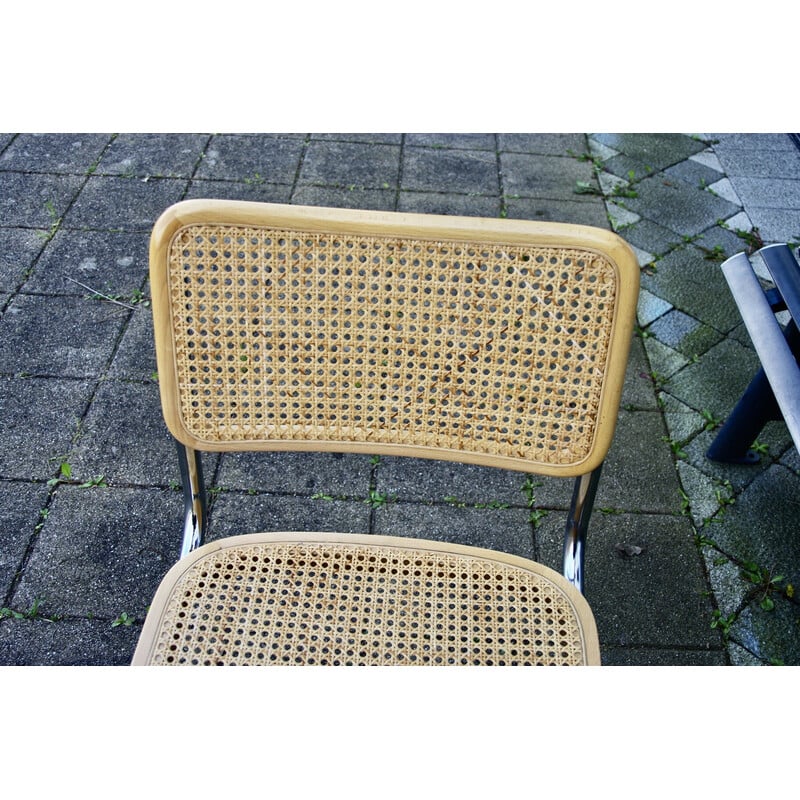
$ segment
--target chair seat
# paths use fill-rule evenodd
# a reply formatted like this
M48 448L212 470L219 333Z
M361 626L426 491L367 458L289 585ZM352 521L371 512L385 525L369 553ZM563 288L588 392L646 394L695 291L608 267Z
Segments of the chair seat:
M305 532L249 534L210 542L181 559L165 576L151 605L132 664L142 665L577 665L601 663L595 620L586 600L565 578L546 566L515 556L471 547L399 537Z

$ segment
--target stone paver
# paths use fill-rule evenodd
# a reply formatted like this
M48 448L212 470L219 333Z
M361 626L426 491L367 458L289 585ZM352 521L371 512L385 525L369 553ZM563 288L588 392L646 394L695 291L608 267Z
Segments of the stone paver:
M178 557L182 511L175 448L160 417L146 255L151 224L168 205L183 198L207 197L446 214L555 220L614 229L634 247L642 266L642 290L616 436L603 472L587 544L587 594L596 614L604 663L614 665L800 664L796 515L800 460L781 422L770 423L762 435L762 463L749 467L711 463L704 454L758 363L718 267L724 258L748 247L753 226L766 243L800 235L800 152L784 134L364 133L241 134L0 134L0 414L5 428L0 450L0 664L105 665L129 663L147 605L161 576ZM558 569L572 481L412 459L304 454L206 455L202 463L211 494L211 538L257 530L343 530L441 538L532 556Z

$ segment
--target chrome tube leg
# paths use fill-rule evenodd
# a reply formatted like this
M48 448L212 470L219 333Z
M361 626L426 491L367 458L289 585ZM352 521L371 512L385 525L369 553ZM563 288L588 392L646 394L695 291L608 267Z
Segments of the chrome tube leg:
M563 559L563 574L579 591L584 592L584 554L586 533L599 481L602 465L591 472L578 477L575 481L573 495L565 532Z
M207 526L207 502L200 453L176 441L183 489L184 505L184 526L181 557L185 556L204 542Z

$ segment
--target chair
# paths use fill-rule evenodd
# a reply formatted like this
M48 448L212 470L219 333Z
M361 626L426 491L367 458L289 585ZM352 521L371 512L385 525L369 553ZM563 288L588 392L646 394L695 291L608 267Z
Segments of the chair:
M168 208L154 226L150 254L156 349L163 416L178 445L186 508L182 556L161 582L143 626L133 664L470 664L600 664L595 620L583 592L584 539L602 463L613 437L638 294L639 268L632 251L618 236L603 230L567 224L349 210L195 199ZM302 532L249 534L203 543L208 521L199 451L326 451L441 459L576 479L565 534L563 575L546 566L513 555L459 545L394 536Z

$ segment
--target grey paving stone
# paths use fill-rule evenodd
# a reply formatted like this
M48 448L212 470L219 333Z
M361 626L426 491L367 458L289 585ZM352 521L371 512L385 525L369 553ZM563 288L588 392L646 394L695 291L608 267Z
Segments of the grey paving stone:
M507 197L505 201L507 210L507 217L513 219L520 219L541 220L589 225L606 229L610 229L610 225L604 205L599 199L586 201L574 200L562 200L550 198L527 198Z
M667 392L698 412L707 409L717 417L727 416L750 381L758 366L757 358L752 351L730 340L724 340L700 356L696 362L690 364L670 378L667 388Z
M26 620L7 619L0 622L0 664L8 666L54 666L67 667L90 666L125 666L130 664L141 627L137 625L113 627L108 620L89 619L49 621L44 619Z
M400 147L393 145L313 141L307 147L300 173L299 184L318 184L348 187L352 186L369 189L393 188L397 186L400 164Z
M621 407L630 410L658 410L653 380L650 375L651 369L641 337L634 336L632 340L621 400Z
M691 359L704 353L723 339L723 334L716 330L677 309L673 309L660 317L648 327L648 332L654 335L658 340Z
M40 510L45 507L49 490L45 484L0 481L0 604L4 604L5 599L23 559L26 549L40 518Z
M694 650L718 649L722 646L719 633L710 628L712 608L704 593L707 589L699 554L694 542L694 530L688 518L665 515L599 515L593 518L586 551L586 595L594 611L601 643L601 655L606 647L657 647L663 649L686 648ZM553 560L561 550L560 531L554 531L548 526L543 534L545 558ZM629 545L643 549L639 555L623 557L616 545ZM681 586L680 593L659 591L663 586Z
M497 159L494 152L471 150L454 150L416 147L404 149L401 188L405 190L431 191L436 192L494 195L499 195L500 187L498 178Z
M792 209L784 209L752 207L747 210L754 227L758 228L760 234L765 243L782 243L800 240L800 223L798 219L799 215L797 211Z
M507 195L532 196L544 198L574 201L585 196L574 193L578 181L596 185L592 164L585 162L581 162L568 156L546 156L511 153L501 153L500 159L504 190Z
M790 179L800 179L800 152L789 143L789 148L770 148L761 146L744 148L720 145L715 148L727 175L735 178L744 177Z
M523 473L473 465L421 459L383 457L377 471L377 490L401 502L445 503L448 498L472 506L479 504L503 503L520 507L525 505L527 500L522 488L528 476ZM563 486L567 504L571 491L571 482L565 481Z
M690 156L705 149L704 143L682 134L620 134L604 133L590 135L591 139L611 148L656 171L661 170L686 159Z
M774 575L783 575L787 583L797 586L800 582L800 540L797 535L799 477L791 471L774 463L755 478L736 499L736 503L727 509L720 522L713 527L713 539L724 552L743 562L751 561L770 571Z
M574 154L578 156L589 153L586 134L572 133L561 134L557 133L541 134L513 133L498 134L499 150L510 152L518 152L541 155L567 155Z
M622 410L619 415L619 420L612 445L607 456L596 498L596 506L640 512L679 513L680 499L674 465L669 445L663 441L666 431L661 413L653 411L639 411L629 412Z
M72 281L77 281L94 290L114 297L121 295L128 299L141 288L148 271L149 233L119 233L92 231L59 230L48 244L25 287L28 292L77 295L82 297L88 294L87 289Z
M32 267L45 245L47 232L42 230L34 230L22 228L0 228L0 290L11 292L15 291L25 282Z
M681 162L663 171L668 180L681 180L693 187L704 189L721 178L721 173L718 171L696 161L690 159Z
M405 144L409 147L414 146L437 147L461 149L489 150L493 151L497 148L494 134L482 133L458 133L454 134L440 133L410 133L405 136Z
M261 181L276 184L292 184L295 180L304 145L303 139L273 135L245 135L223 134L213 137L206 149L204 157L195 174L197 178L232 180L240 182L247 180L256 182Z
M342 208L357 208L371 210L395 210L396 190L392 189L365 189L358 187L339 187L317 186L298 186L292 194L292 203L299 205L303 205Z
M800 179L786 180L788 179L740 177L735 179L734 185L739 196L747 208L751 207L795 210L800 209Z
M714 142L713 146L714 152L718 154L724 166L724 159L729 151L738 150L761 151L797 151L788 135L784 133L728 133L708 134Z
M4 431L0 441L0 477L27 480L48 480L57 473L60 462L69 451L74 436L90 395L90 385L84 381L48 379L0 377L0 417L4 422Z
M756 477L767 469L774 461L767 456L762 456L761 461L753 465L738 465L712 461L707 458L706 454L718 431L702 431L690 442L683 447L687 463L709 476L721 484L728 482L735 490L740 491L750 484Z
M682 443L687 441L704 429L707 424L708 420L695 411L663 391L659 396L669 437L673 441ZM680 473L680 462L678 468Z
M800 638L795 634L800 624L800 613L797 603L790 603L779 594L775 594L775 608L768 613L759 607L759 601L751 602L732 627L730 634L732 638L763 662L789 666L800 666Z
M654 337L648 337L645 341L645 346L650 366L653 373L659 376L658 380L667 379L676 372L684 367L689 361L687 358L677 351L662 343Z
M165 490L147 489L81 488L67 486L59 488L51 504L48 517L38 537L30 560L12 601L15 608L30 608L35 600L41 600L41 614L85 617L94 616L114 620L123 612L142 619L161 578L179 556L181 524L174 523L182 519L182 501L179 493Z
M700 189L689 186L681 181L668 181L659 175L644 179L636 184L637 198L625 198L624 206L639 215L652 220L681 236L694 236L716 224L718 220L730 217L739 211L740 207L724 199L713 195Z
M98 160L111 139L110 134L50 133L25 133L19 135L0 156L0 170L15 170L27 172L69 173L86 174Z
M665 300L653 294L646 289L640 288L639 298L637 304L637 318L639 326L646 327L673 308L672 304Z
M482 196L448 193L403 191L399 192L397 210L405 212L488 217L496 218L500 216L501 202L499 196Z
M762 666L765 664L762 661L754 656L748 651L741 647L733 641L729 641L727 647L730 659L731 666Z
M641 219L636 222L616 230L618 234L629 243L657 256L665 254L680 244L680 238L672 231L648 219Z
M152 381L157 374L153 329L152 308L140 303L131 316L107 373L109 377L130 381L145 382Z
M0 357L6 370L28 375L40 375L77 378L98 376L105 368L111 356L115 342L131 311L96 300L87 300L71 297L53 297L33 295L18 295L8 307L0 322Z
M292 189L289 184L279 184L271 183L261 180L250 180L246 182L214 180L192 180L186 193L185 199L213 199L238 200L255 202L288 203L290 199Z
M371 457L355 454L327 453L302 453L266 452L262 453L226 453L222 457L217 479L218 485L226 489L251 490L262 492L288 493L309 495L322 494L336 498L363 499L368 496L373 467Z
M142 134L123 134L119 135L111 142L97 165L96 174L143 178L149 176L191 178L210 138L208 134L180 134L176 133Z
M532 532L527 510L514 508L506 509L491 509L459 508L450 506L401 503L391 503L375 512L374 530L376 534L435 540L485 548L529 558L533 556Z
M701 650L680 649L680 650L634 648L606 646L601 648L602 662L604 666L615 666L619 667L630 666L668 667L683 666L725 666L728 662L725 650L721 647L713 649Z
M187 186L186 180L153 178L146 181L136 178L91 176L74 204L64 218L63 228L85 228L99 230L150 231L156 220L167 207L181 199Z
M734 232L717 225L700 234L694 241L694 245L702 251L706 260L719 267L724 259L745 250L748 245ZM714 251L716 247L721 249L721 253L715 254L713 259L708 251Z
M21 134L7 133L0 133L0 152L1 152L10 145L11 142Z
M730 331L741 322L741 316L737 308L718 263L709 261L697 247L687 246L674 250L659 261L655 274L642 276L642 286L652 293L668 301L682 311L724 333Z
M328 531L344 533L369 533L370 523L370 507L362 501L343 501L261 494L255 495L224 491L216 500L210 515L209 541L228 536L267 531Z
M71 462L74 476L83 480L102 474L110 484L167 486L181 480L174 443L163 421L157 384L112 380L107 380L100 384L81 429L80 436L74 448ZM208 481L213 476L217 458L216 454L205 454L204 459L204 471Z
M85 178L65 175L39 174L12 172L0 172L0 218L4 227L17 226L50 230L57 221L63 216L69 205L83 185Z
M351 132L347 133L315 133L311 134L310 138L315 140L330 141L340 141L360 143L391 144L401 144L403 138L403 134L397 133L380 132L372 133L358 133Z
M719 512L721 507L720 496L727 499L731 495L720 482L715 480L689 464L685 462L678 462L677 466L681 481L682 488L688 498L688 510L696 528L700 529L706 524L708 520Z

